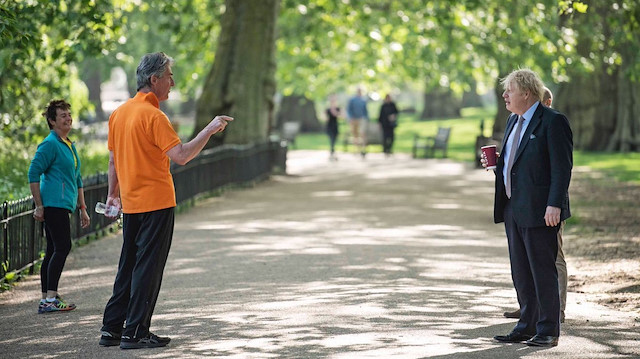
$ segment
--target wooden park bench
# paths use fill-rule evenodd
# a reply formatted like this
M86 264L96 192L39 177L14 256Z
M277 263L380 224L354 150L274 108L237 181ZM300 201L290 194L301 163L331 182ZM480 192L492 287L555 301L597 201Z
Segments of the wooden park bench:
M413 158L422 158L435 157L435 150L441 150L443 159L447 157L447 150L451 127L444 128L439 126L436 136L425 136L415 135L412 150ZM420 157L420 151L422 154Z

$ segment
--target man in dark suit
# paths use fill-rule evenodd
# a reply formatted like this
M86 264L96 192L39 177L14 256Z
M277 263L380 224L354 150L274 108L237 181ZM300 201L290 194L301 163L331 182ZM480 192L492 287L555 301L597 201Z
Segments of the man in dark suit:
M502 143L502 153L497 162L495 192L494 223L504 222L508 243L512 277L521 310L521 317L510 334L494 336L497 341L511 343L526 341L527 346L557 346L560 329L560 301L558 291L558 276L555 264L558 248L557 235L561 222L570 217L568 191L572 167L572 134L567 118L562 114L541 104L544 86L538 75L527 68L514 71L501 81L505 89L503 96L507 109L511 111Z
M556 266L558 274L558 280L560 299L560 322L564 324L567 293L568 276L566 263L562 247L563 245L563 238L562 234L565 221L563 221L560 226L557 238L558 238L558 251L556 261ZM550 89L545 86L544 91L542 104L547 107L552 108L553 95ZM516 310L503 313L505 317L519 319L520 317L520 308Z

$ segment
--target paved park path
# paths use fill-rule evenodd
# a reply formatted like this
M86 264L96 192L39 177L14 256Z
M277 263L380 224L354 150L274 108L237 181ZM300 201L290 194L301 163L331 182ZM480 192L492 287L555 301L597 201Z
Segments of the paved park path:
M288 176L276 176L251 188L227 191L219 197L209 199L177 217L174 239L152 325L153 332L173 337L167 348L124 351L117 347L103 348L97 345L103 309L111 293L121 242L119 233L72 250L61 280L60 292L79 307L70 313L36 314L40 280L35 275L20 283L14 290L0 294L0 358L486 358L638 358L640 354L640 334L632 313L616 312L600 306L586 294L569 292L567 316L558 348L534 349L521 344L498 344L490 338L510 331L515 321L503 318L502 312L515 306L516 301L510 278L504 227L491 223L493 174L446 160L413 160L400 154L388 159L379 154L370 154L364 161L354 154L342 154L339 161L329 163L327 153L313 151L289 151ZM570 275L572 270L570 254L568 258Z

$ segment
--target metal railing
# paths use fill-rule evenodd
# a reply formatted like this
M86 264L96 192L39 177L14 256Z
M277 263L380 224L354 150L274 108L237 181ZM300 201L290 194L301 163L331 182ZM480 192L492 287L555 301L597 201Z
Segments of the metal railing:
M286 172L286 143L272 141L253 145L225 145L204 151L185 166L172 165L171 170L173 176L178 205L201 194L213 191L229 184L240 184L266 178L273 172ZM2 227L0 234L0 282L4 281L6 274L13 271L22 271L28 269L33 275L33 265L40 260L40 253L46 250L46 239L44 235L43 223L35 221L32 216L34 208L32 197L1 203L0 223ZM115 221L97 213L93 210L97 201L105 201L108 190L108 179L106 173L100 173L83 179L85 200L91 220L91 227L81 228L77 211L71 215L71 232L72 242L103 230L112 225Z

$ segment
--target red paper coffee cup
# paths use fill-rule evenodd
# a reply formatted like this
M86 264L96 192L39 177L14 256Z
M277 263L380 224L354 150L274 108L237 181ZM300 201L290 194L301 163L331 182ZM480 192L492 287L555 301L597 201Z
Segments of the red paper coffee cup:
M485 146L481 147L481 149L484 154L487 161L487 164L486 169L494 169L496 168L497 158L497 149L496 145L487 145L489 146Z

